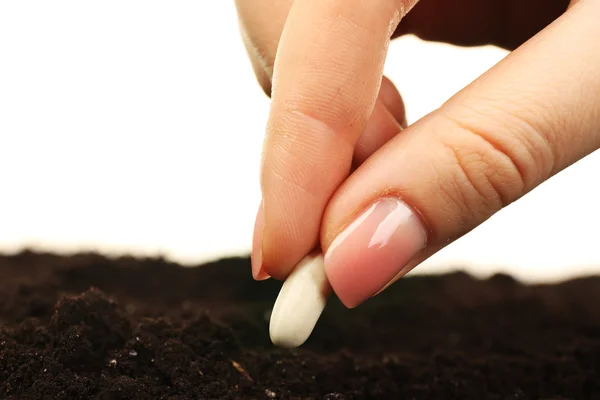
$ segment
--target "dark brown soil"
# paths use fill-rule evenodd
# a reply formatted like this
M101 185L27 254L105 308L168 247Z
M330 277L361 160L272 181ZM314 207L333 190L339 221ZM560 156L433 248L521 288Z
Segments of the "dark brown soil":
M600 277L591 277L548 286L525 286L502 274L481 282L461 272L442 276L404 278L389 290L354 311L345 310L334 298L307 344L298 350L282 350L271 347L268 335L268 315L281 283L275 281L253 282L248 259L227 259L199 268L185 268L157 259L138 260L131 258L109 259L96 255L78 255L69 258L28 252L0 258L0 399L448 399L600 399Z

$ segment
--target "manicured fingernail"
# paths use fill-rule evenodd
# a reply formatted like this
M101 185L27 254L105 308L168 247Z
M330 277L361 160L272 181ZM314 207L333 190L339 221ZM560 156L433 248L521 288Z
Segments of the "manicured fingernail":
M263 209L263 204L261 200L256 217L253 236L252 249L251 254L252 274L254 279L259 281L264 280L269 278L269 276L262 268L262 238L264 222Z
M426 230L416 213L403 202L395 198L382 198L374 203L333 240L324 258L325 268L329 281L339 299L349 308L355 307L374 295L398 274L414 256L425 247L427 240Z

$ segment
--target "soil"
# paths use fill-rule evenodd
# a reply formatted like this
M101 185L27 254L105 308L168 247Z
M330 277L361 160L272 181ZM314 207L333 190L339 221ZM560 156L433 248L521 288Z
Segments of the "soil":
M354 310L347 310L333 298L307 344L296 350L275 349L269 342L268 316L281 284L277 281L253 282L248 258L225 259L196 268L182 267L161 259L108 258L93 254L66 256L25 252L10 256L0 256L0 398L5 399L494 399L600 399L600 277L588 277L550 285L526 286L503 274L481 281L461 272L438 276L408 276L387 291Z

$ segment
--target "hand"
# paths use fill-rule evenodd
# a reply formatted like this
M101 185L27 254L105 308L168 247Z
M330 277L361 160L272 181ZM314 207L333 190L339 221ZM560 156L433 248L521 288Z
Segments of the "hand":
M470 230L553 175L600 147L600 0L582 0L578 2L530 0L491 1L463 0L424 0L415 6L416 0L237 0L243 35L259 81L272 98L261 169L262 205L257 216L252 254L254 275L258 280L271 276L283 280L302 257L319 245L325 253L325 271L334 290L345 306L355 307L415 267L420 262ZM381 74L390 38L407 33L460 45L491 44L517 50L429 115L404 130L404 109L399 93Z

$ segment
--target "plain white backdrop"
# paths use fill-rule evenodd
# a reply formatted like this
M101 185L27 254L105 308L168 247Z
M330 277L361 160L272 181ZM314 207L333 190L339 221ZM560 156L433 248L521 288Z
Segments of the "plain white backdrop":
M26 247L62 252L96 250L111 254L163 255L187 265L216 258L249 253L256 209L260 200L258 179L260 148L269 105L254 79L239 36L233 2L172 1L109 1L98 2L58 1L0 2L0 251L11 252ZM600 168L600 155L596 153L551 180L426 262L415 272L433 272L461 267L482 276L498 271L509 272L524 280L551 280L600 271L598 172ZM393 43L385 72L399 88L407 105L409 124L426 114L507 54L493 47L461 49L408 37Z

